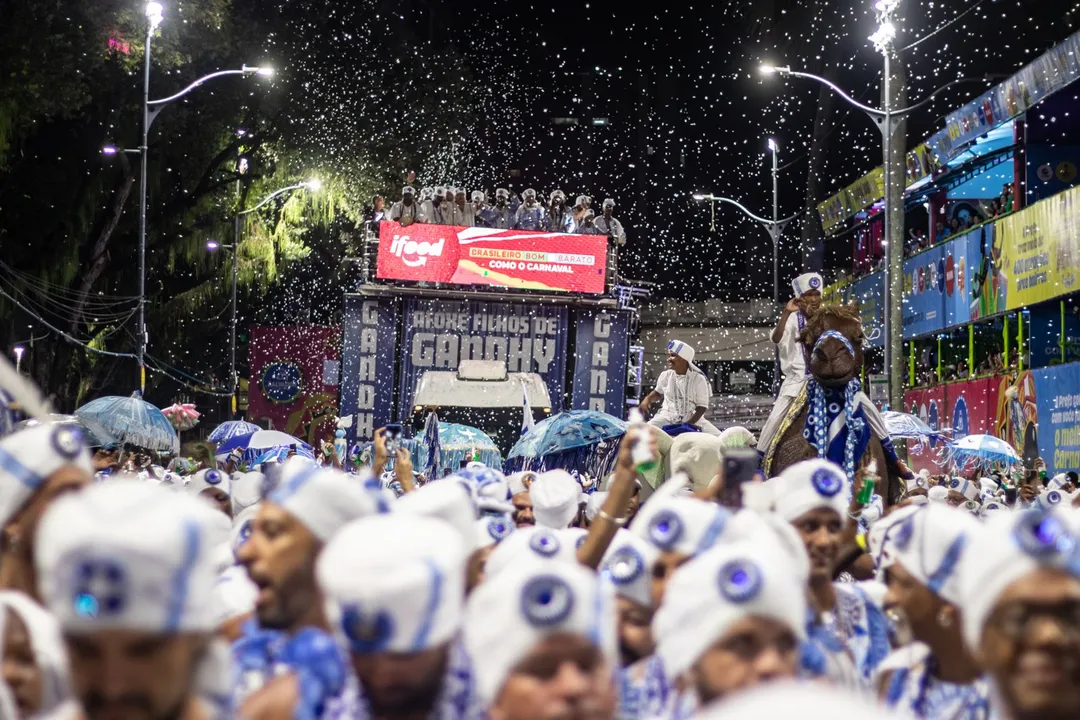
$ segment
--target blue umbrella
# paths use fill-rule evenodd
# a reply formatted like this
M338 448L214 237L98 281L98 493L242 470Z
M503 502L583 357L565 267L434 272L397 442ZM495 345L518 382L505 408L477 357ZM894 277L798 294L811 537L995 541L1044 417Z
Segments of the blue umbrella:
M978 467L987 467L1000 463L1011 465L1022 463L1021 459L1011 445L1005 441L992 435L981 434L967 436L949 445L946 452L947 459L962 467L973 461Z
M605 413L596 411L569 411L552 416L538 423L524 434L511 450L508 456L508 467L514 469L541 470L559 468L597 478L610 472L617 457L619 441L628 429L628 423Z
M256 432L261 429L258 425L244 421L228 421L218 425L208 437L209 441L215 443L222 443L240 435L247 435Z
M243 450L243 459L246 465L253 465L257 459L267 451L283 447L287 452L289 448L295 446L298 451L303 450L305 455L314 456L313 448L301 440L285 433L278 431L260 429L254 432L243 435L238 435L222 443L217 447L216 456L228 455L231 451L238 448Z
M474 427L453 423L439 422L437 447L439 456L438 462L441 467L457 470L463 460L468 461L473 459L475 455L479 461L491 469L501 470L503 465L501 451L489 435ZM404 445L413 450L416 456L414 466L428 468L430 464L429 459L430 447L427 441L427 429L425 429L425 442L407 441ZM437 466L433 475L428 475L428 479L436 479L439 475Z
M33 418L16 424L16 430L41 424L68 425L78 428L82 433L87 445L91 447L114 447L118 442L117 438L113 437L101 424L93 420L72 415L51 414L42 419Z
M161 410L140 398L137 393L129 397L110 396L93 400L75 411L75 416L88 421L95 421L121 443L131 445L151 451L176 454L180 448L180 442L177 433Z
M917 441L919 449L923 448L929 443L948 442L949 431L935 430L915 415L894 411L886 411L881 414L890 439L909 439Z
M440 425L436 412L432 411L425 422L424 440L427 450L427 460L424 466L424 472L427 479L432 480L437 478L441 460Z

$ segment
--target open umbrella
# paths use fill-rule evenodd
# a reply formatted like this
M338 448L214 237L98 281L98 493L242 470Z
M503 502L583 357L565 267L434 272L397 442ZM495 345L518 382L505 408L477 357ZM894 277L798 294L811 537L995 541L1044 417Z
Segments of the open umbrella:
M261 429L251 433L236 436L220 444L215 452L218 457L227 455L233 450L238 448L243 450L243 461L250 466L266 451L283 447L287 450L294 445L298 451L304 450L306 455L314 456L313 448L301 440L285 433L278 431Z
M1018 464L1022 462L1015 450L1008 442L991 435L977 434L967 436L947 446L946 458L962 468L970 462L974 462L978 467L987 467L1000 463L1009 465Z
M443 468L450 468L456 471L460 466L462 461L469 461L475 458L488 467L498 470L502 470L503 464L501 452L490 436L475 427L454 423L438 422L438 464ZM426 441L407 441L404 446L409 447L410 443L414 443L415 461L413 466L428 468L429 447ZM441 474L437 468L434 475L429 475L429 479L435 479Z
M423 466L426 479L431 480L438 478L442 452L439 433L440 425L436 412L432 411L426 421L423 441L426 447L426 461Z
M906 413L894 411L884 411L882 416L889 438L893 440L908 439L916 441L920 450L924 448L929 444L948 442L950 431L946 430L935 430L917 416Z
M262 428L252 423L244 421L227 421L217 426L208 436L208 440L216 444L220 444L237 436L242 435L247 435L258 431Z
M538 423L524 434L508 454L508 468L516 470L542 470L559 468L598 479L610 472L617 457L619 441L630 426L624 421L600 411L569 411L552 416Z
M119 442L152 451L176 454L180 448L179 437L167 418L158 408L144 401L137 393L129 397L110 396L96 399L77 409L74 414L83 421L95 421Z
M91 447L110 447L116 445L119 441L97 421L72 415L59 414L53 413L43 419L32 418L18 423L15 427L16 431L24 428L33 427L41 424L68 425L78 428L82 433L87 445Z

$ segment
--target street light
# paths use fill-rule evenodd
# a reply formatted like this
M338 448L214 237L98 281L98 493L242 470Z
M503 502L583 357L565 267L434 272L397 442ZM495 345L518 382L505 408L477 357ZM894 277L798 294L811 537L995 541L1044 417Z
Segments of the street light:
M146 326L146 243L148 161L148 136L151 125L166 105L182 97L211 79L231 75L256 75L268 77L273 75L273 69L268 67L249 67L245 65L239 70L229 70L216 72L199 79L183 90L171 96L157 100L150 100L150 74L152 54L151 50L153 34L163 21L164 9L159 2L148 2L145 7L147 26L145 46L142 116L142 141L137 151L141 157L139 203L139 261L137 351L136 355L140 374L139 382L140 392L145 391L145 355L148 338Z
M235 415L237 408L237 400L238 380L236 368L237 310L238 254L242 237L243 221L246 216L260 209L281 195L296 190L304 189L313 192L319 191L323 185L321 180L315 178L277 190L270 194L255 206L247 210L237 212L234 222L234 239L232 245L222 245L212 240L207 242L207 250L214 251L219 248L232 250L232 304L230 343L231 412Z

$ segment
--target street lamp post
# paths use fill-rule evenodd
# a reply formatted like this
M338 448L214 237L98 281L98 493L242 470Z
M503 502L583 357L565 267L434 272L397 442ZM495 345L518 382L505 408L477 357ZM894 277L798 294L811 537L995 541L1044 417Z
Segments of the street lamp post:
M304 189L315 192L322 188L322 183L317 178L280 189L269 195L253 208L237 212L234 221L234 240L232 245L221 245L213 241L207 243L207 250L228 249L232 250L231 318L230 327L230 367L231 413L235 415L237 408L238 377L236 366L236 357L238 310L237 300L238 284L238 251L242 237L243 223L246 216L260 209L281 195L299 189Z
M145 354L148 341L145 312L147 202L148 156L148 134L153 122L166 105L186 95L207 81L220 77L232 75L257 75L269 78L273 73L272 68L251 67L245 66L238 70L219 71L200 78L183 90L169 97L157 100L150 100L149 95L150 88L151 46L153 34L163 21L163 6L158 2L151 1L145 7L147 29L145 45L141 143L138 150L141 157L139 203L139 263L137 339L136 357L139 368L139 392L145 391ZM116 150L111 146L103 151L107 154L115 154Z

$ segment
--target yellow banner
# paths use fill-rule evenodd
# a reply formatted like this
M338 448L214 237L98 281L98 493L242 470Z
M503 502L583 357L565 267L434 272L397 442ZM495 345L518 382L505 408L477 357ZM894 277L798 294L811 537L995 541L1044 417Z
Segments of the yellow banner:
M999 252L999 259L996 264L1006 281L1005 308L1011 311L1076 291L1080 264L1080 186L1033 205L994 224L994 246Z

